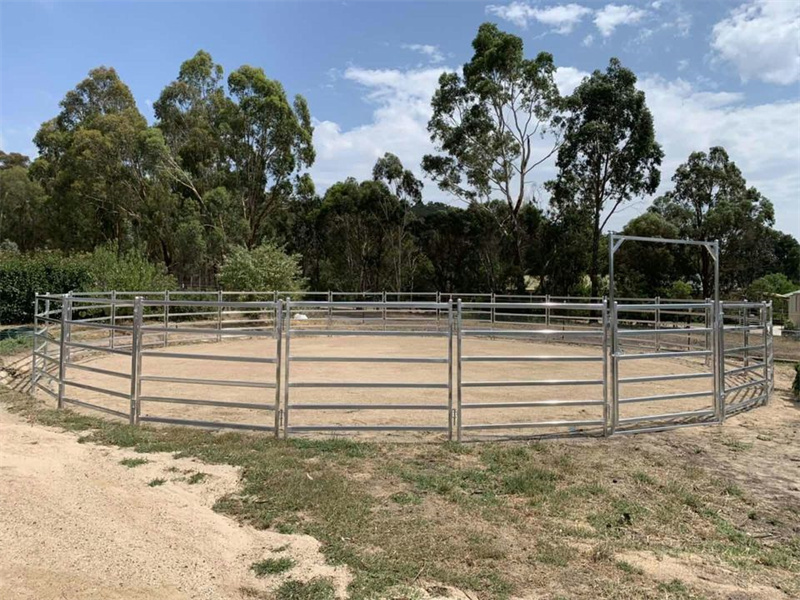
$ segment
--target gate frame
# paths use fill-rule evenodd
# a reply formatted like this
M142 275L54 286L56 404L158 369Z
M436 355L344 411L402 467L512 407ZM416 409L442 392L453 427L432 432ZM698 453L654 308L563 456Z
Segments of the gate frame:
M617 357L619 352L617 331L619 326L615 297L614 256L625 241L695 246L705 248L712 257L714 265L714 284L712 330L713 334L712 358L714 390L713 389L715 418L713 423L723 424L725 416L725 410L723 386L724 382L724 368L719 365L723 358L721 329L722 319L719 292L719 240L688 240L626 235L609 232L608 236L609 262L609 304L612 311L611 324L611 335L612 403L614 407L610 430L613 435L618 425L619 391L618 361ZM665 429L671 425L663 425ZM657 323L656 330L660 329Z

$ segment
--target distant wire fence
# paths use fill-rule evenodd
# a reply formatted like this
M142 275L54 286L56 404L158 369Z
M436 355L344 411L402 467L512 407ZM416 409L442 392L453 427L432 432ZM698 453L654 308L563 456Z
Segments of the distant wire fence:
M131 424L148 423L259 430L282 436L311 432L340 433L370 431L431 432L455 441L488 434L535 435L543 431L575 435L607 435L722 423L727 415L768 403L773 386L772 306L768 303L623 299L618 300L485 294L294 292L118 292L36 295L31 389L52 397L59 408L71 405L128 420ZM407 380L350 379L337 375L336 365L394 368ZM411 339L409 354L358 352L360 345L390 338ZM171 372L171 366L196 362L203 365L203 377L187 377ZM217 353L207 344L248 340L256 353L221 344ZM685 399L701 403L689 410L669 409ZM581 377L562 376L569 365L578 365ZM485 376L495 369L518 375L501 378ZM356 417L345 423L329 415L345 413ZM366 424L360 415L377 414L379 420ZM351 393L356 400L336 401L337 394ZM100 356L112 359L99 366L88 359ZM669 386L669 393L649 391L653 385ZM180 395L168 391L176 388L200 391ZM380 392L394 395L388 401L370 396ZM245 368L258 377L239 378ZM531 389L539 391L534 399L525 395ZM202 412L210 406L220 413Z

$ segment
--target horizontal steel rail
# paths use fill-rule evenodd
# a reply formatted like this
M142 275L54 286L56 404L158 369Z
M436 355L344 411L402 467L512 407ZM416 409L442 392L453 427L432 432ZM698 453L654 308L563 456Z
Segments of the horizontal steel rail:
M141 351L141 356L146 357L171 358L197 360L206 360L228 362L239 362L269 364L275 364L278 360L274 358L243 356L208 354L196 354L173 352L153 351Z
M112 354L130 356L130 351L127 351L116 348L113 349L109 347L83 343L72 341L68 341L65 345L69 347L74 347L88 350L95 351L103 352Z
M385 336L389 337L393 336L402 337L447 337L448 333L434 330L426 331L390 330L337 330L315 329L292 329L291 336L366 336L381 337Z
M466 424L462 425L462 429L467 430L494 429L511 429L534 428L542 428L551 427L555 428L570 427L601 426L605 423L601 420L563 420L555 421L523 422L471 424Z
M604 400L537 400L535 401L490 402L462 402L462 408L488 409L501 408L524 408L547 407L574 406L603 406Z
M291 403L292 410L430 410L435 411L450 410L446 404L430 404L389 404L385 403L375 404L354 403L344 404L312 403Z
M572 380L558 380L553 379L549 380L518 380L496 381L480 381L462 382L462 387L520 387L578 385L600 385L604 383L604 379L592 379L586 380L582 379Z
M95 392L126 400L129 400L129 395L124 393L84 383L71 380L63 380L62 383L67 386L75 387L89 391Z
M125 419L129 418L128 412L126 413L112 409L99 405L97 405L71 398L63 397L62 402L85 408L98 411Z
M622 377L618 379L619 383L626 383L635 384L639 383L660 381L679 380L684 380L702 378L712 378L714 374L710 372L703 372L701 373L685 373L664 375L648 376Z
M345 424L343 425L287 425L284 429L288 432L340 431L372 431L376 432L381 431L416 431L420 432L445 431L449 430L447 426L425 425L353 425Z
M509 355L492 355L488 356L470 355L461 355L461 362L599 362L603 360L603 357L589 356L571 356L553 355L549 356L545 355L525 355L521 356Z
M758 379L741 384L725 388L725 393L728 394L758 386L762 387L766 385L767 381L764 379Z
M272 383L251 381L233 380L201 379L178 377L149 375L138 378L143 382L154 382L198 385L207 385L233 387L240 387L270 389L274 389L276 384Z
M665 401L701 397L711 396L714 394L713 390L703 391L679 393L637 397L623 398L619 399L619 404L648 402L653 401Z
M290 382L285 385L291 388L361 388L384 389L447 389L448 385L445 383L407 383L401 382L397 383L381 382Z
M138 421L150 423L157 423L173 425L182 425L196 427L216 429L231 429L244 430L263 431L274 432L274 426L259 425L255 424L209 421L182 419L176 418L141 415Z
M130 374L101 368L73 362L69 361L64 362L68 367L89 372L130 380Z
M139 402L148 402L178 404L205 406L211 406L260 410L274 411L275 408L273 404L237 402L233 401L222 401L202 399L192 399L158 396L150 396L140 395Z
M513 336L534 336L538 335L545 336L574 336L576 337L593 335L598 336L602 336L604 332L596 330L578 330L530 329L521 330L505 329L468 329L462 331L462 336L488 336L492 337Z
M645 353L625 354L616 354L614 355L617 360L653 359L664 358L679 358L693 356L711 356L714 352L711 350L698 350L694 351L677 351Z
M362 357L340 356L290 356L291 362L339 362L372 363L404 363L437 364L447 364L448 360L444 358L416 357Z

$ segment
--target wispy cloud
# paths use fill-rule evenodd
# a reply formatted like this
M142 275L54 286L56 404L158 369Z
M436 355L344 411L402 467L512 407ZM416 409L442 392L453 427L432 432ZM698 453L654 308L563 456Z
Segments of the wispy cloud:
M507 5L490 5L486 8L486 12L524 28L532 21L536 21L551 28L553 32L561 34L568 34L587 16L593 12L590 8L574 3L538 8L523 2L515 1Z
M635 7L630 5L622 5L608 4L595 13L594 23L603 37L608 37L613 34L616 28L622 25L633 25L640 22L647 14L647 11Z
M421 54L427 58L429 62L435 64L443 62L445 58L444 54L437 45L421 44L402 44L401 48Z

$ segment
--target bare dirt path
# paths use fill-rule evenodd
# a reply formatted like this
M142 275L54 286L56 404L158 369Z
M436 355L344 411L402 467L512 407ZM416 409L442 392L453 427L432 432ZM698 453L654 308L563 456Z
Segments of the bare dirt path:
M317 541L308 536L286 535L241 526L211 509L215 499L237 487L238 473L233 467L208 465L188 459L174 459L168 454L137 454L131 451L79 443L76 435L26 423L0 406L0 598L20 600L77 599L107 600L160 599L243 599L242 588L268 591L289 577L302 582L317 577L330 577L342 594L349 578L344 569L326 565ZM250 571L250 564L263 558L289 556L297 563L286 575L258 578ZM146 458L148 462L130 469L119 462L126 458ZM208 473L203 482L192 485L188 482L190 472ZM165 484L149 487L153 479L166 479Z

